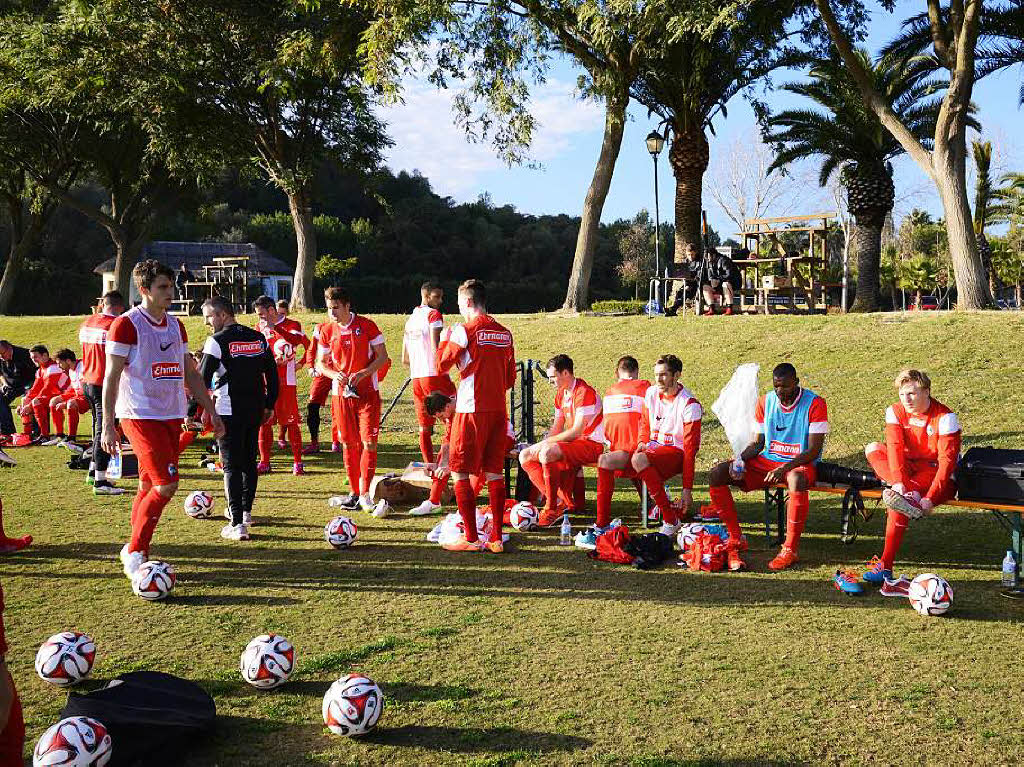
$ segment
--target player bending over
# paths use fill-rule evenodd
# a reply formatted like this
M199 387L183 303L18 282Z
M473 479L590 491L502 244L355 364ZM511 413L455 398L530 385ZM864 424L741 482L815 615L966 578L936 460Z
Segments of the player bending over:
M746 567L739 552L746 549L746 542L741 533L734 501L728 486L733 485L747 492L785 483L789 491L786 538L780 552L767 566L774 571L786 569L798 561L797 550L809 509L809 489L817 481L815 464L819 460L829 426L825 400L811 391L800 387L795 368L789 363L781 363L774 368L772 375L773 391L759 397L755 412L758 435L741 453L742 466L728 461L717 464L709 474L710 497L729 533L728 567L735 572Z
M671 354L665 354L658 359L654 367L655 384L646 389L640 423L638 444L631 458L632 468L644 483L651 497L662 511L663 523L659 532L673 537L692 507L692 488L694 479L696 455L700 446L703 411L700 403L691 392L679 383L682 367L681 359ZM676 474L681 475L683 488L681 504L676 506L669 500L664 482Z
M596 463L604 448L602 401L596 390L582 379L574 377L574 363L568 355L560 354L550 359L546 366L547 380L556 386L554 419L548 435L541 441L524 449L519 456L520 463L527 472L533 483L545 496L545 506L539 517L540 526L554 525L562 516L558 508L559 491L576 514L583 512L585 503L582 467Z
M961 429L956 415L945 405L931 397L931 380L925 372L904 368L894 379L900 400L887 408L885 415L885 443L872 442L864 448L867 459L878 477L891 486L883 491L883 501L888 508L884 547L881 558L874 556L863 578L866 582L881 584L884 595L906 596L909 583L905 578L892 582L893 564L910 520L930 515L936 507L954 498L957 490L954 474L957 465L961 443Z

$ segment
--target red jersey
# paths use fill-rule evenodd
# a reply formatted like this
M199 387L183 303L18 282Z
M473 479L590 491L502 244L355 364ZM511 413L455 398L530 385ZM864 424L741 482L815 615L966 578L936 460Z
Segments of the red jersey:
M375 322L363 316L354 314L345 326L333 320L319 325L319 348L321 358L326 355L330 367L349 376L368 367L374 359L373 346L384 345L385 339ZM362 396L375 392L379 389L378 372L363 379L356 388L357 393ZM337 380L332 382L332 393L338 395L342 394L342 389Z
M279 382L283 386L296 386L296 362L302 359L296 356L297 347L302 346L307 352L311 345L309 339L304 333L299 322L291 318L281 317L273 326L261 319L257 325L257 330L263 334L267 341L276 362Z
M897 482L906 485L911 472L925 464L938 468L933 488L950 477L955 469L961 445L961 428L956 415L946 406L933 398L928 411L923 414L910 414L900 402L887 408L885 434L890 469Z
M638 445L645 393L651 385L649 381L637 379L626 379L619 381L607 389L602 404L605 439L611 451L634 451Z
M460 381L457 392L456 413L506 412L506 391L514 385L516 374L515 354L512 333L489 315L478 315L468 322L455 324L443 334L437 354L437 374L447 374L454 366L460 371Z
M105 371L107 333L116 316L111 314L99 313L87 317L79 327L79 340L82 350L81 360L83 364L82 379L83 383L101 386Z
M70 378L59 366L55 361L52 360L36 370L35 382L25 395L25 401L40 397L48 399L60 394L70 386Z
M555 395L555 411L561 413L563 420L563 430L570 429L575 422L578 415L583 415L586 419L581 438L589 439L600 443L604 443L605 435L603 427L602 401L594 388L580 378L575 378L572 387L559 389Z

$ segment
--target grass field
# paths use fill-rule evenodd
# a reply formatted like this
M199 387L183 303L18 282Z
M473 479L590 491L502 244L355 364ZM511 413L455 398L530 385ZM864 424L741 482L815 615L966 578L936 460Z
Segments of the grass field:
M163 670L196 680L216 697L221 726L192 753L188 765L553 764L675 765L680 764L1017 764L1024 750L1020 665L1024 605L998 596L999 567L1008 537L989 514L943 511L911 527L897 569L908 573L939 572L955 587L955 608L944 618L922 619L902 600L842 597L829 580L837 566L858 565L879 551L883 515L878 514L852 546L838 542L838 502L814 496L799 567L776 575L764 567L775 551L760 532L761 495L740 497L740 513L751 542L747 574L692 574L671 565L651 573L600 563L557 545L557 533L515 534L504 557L451 554L423 540L434 519L374 519L357 511L360 539L350 551L333 551L322 539L327 496L344 489L339 456L311 459L308 477L291 478L286 456L275 456L275 473L261 480L251 543L227 543L217 536L223 520L191 521L179 501L192 488L218 489L218 478L196 467L196 447L183 457L181 490L157 530L152 555L172 562L180 573L176 592L166 603L145 603L133 595L115 557L128 532L129 497L101 499L87 493L80 474L65 469L66 451L46 448L16 451L19 466L0 475L8 533L35 535L31 549L0 559L11 667L25 707L29 748L62 708L65 695L36 678L31 663L41 640L71 627L92 634L100 648L91 687L131 669ZM829 459L857 463L863 443L881 437L883 409L893 400L892 375L904 363L930 371L936 396L959 413L967 444L1024 447L1024 319L1010 313L938 315L925 316L676 319L507 316L521 359L570 352L581 376L603 390L618 356L632 352L647 371L659 353L672 351L684 360L684 381L709 408L738 361L760 362L764 388L772 365L790 359L805 385L827 398L833 429L826 452ZM320 699L334 677L355 669L371 675L383 688L387 704L377 731L363 740L335 738L320 725ZM297 647L299 671L277 691L258 693L240 680L237 659L249 638L273 629ZM16 342L75 346L76 318L0 318L0 336ZM400 468L417 455L411 404L398 407L381 436L380 470ZM721 427L708 417L694 496L706 501L706 468L727 453ZM403 317L377 317L397 357ZM614 512L635 523L636 497L621 489ZM547 419L552 392L540 382L538 411ZM384 384L387 398L405 378L399 365ZM194 319L187 325L195 347L206 333Z

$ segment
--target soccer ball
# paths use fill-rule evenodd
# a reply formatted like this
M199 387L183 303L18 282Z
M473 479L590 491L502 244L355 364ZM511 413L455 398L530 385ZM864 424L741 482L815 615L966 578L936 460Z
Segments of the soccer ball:
M367 677L360 675L350 674L335 681L324 696L322 707L323 720L328 729L335 734L343 736L352 736L363 735L369 732L376 726L383 709L383 699L381 691L377 684Z
M135 594L149 601L155 601L164 599L170 594L176 584L176 574L173 566L168 563L157 560L152 560L141 564L132 580L132 587Z
M278 635L271 633L256 637L248 643L240 658L240 671L246 682L259 689L272 689L287 681L294 667L294 648L288 640Z
M951 607L953 596L953 591L950 585L940 576L930 573L925 573L914 578L909 586L908 595L912 607L921 615L936 616L944 614Z
M51 636L40 647L35 658L35 669L41 679L57 686L68 686L76 684L90 674L97 649L91 637L76 631L65 631Z
M699 523L691 523L689 524L684 524L677 533L676 540L679 549L685 552L691 548L696 540L705 530L705 526Z
M74 716L62 720L48 729L37 741L33 754L33 767L104 767L110 761L112 752L112 740L104 725L92 718L81 716Z
M525 532L533 529L537 527L539 519L539 514L535 506L531 503L527 501L523 501L514 505L510 511L509 522L518 531Z
M184 504L184 509L187 515L192 518L199 519L209 518L213 512L213 498L211 494L206 491L198 490L189 494L186 498Z
M352 545L355 541L358 533L356 524L350 518L343 516L337 516L328 523L324 529L324 535L327 542L336 549L345 549Z

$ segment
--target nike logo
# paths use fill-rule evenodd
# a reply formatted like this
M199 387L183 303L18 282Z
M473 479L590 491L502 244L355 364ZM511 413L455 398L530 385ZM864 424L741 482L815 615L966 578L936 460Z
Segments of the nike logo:
M166 344L160 344L160 349L161 351L165 351L169 349L173 344L175 342L170 342Z

